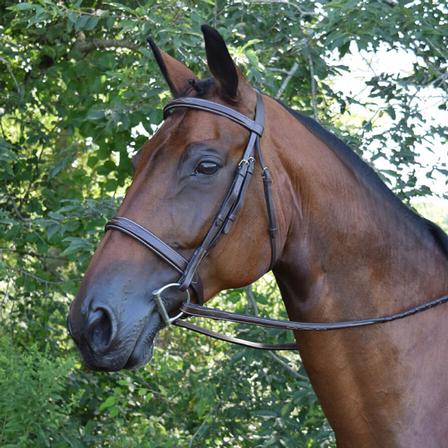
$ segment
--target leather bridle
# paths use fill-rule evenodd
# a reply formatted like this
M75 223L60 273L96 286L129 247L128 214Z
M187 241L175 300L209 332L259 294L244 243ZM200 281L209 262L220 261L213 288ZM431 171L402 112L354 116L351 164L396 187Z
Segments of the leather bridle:
M276 219L271 189L272 181L268 167L264 163L260 142L264 127L264 106L261 94L257 90L255 116L254 120L229 107L204 99L192 97L178 98L168 103L164 110L164 119L176 109L182 108L193 109L212 113L229 119L247 129L249 133L247 145L239 162L231 185L218 212L201 243L194 251L189 260L175 250L152 232L129 218L120 216L112 218L106 225L106 230L118 230L137 240L160 257L181 275L177 283L170 283L152 292L163 321L168 326L172 324L198 332L214 338L253 348L272 350L297 350L296 344L273 344L253 342L226 335L193 324L180 319L191 316L270 327L286 330L311 330L316 331L341 329L365 326L393 321L427 310L448 301L448 295L429 302L392 315L367 319L324 323L285 321L231 313L203 306L203 287L198 271L200 264L222 236L228 234L242 207L249 184L255 169L257 159L261 168L268 221L268 231L271 247L271 258L269 270L273 268L277 258ZM181 304L179 314L173 317L167 312L162 294L172 287L185 292L187 299ZM190 303L190 289L194 292L197 304Z
M257 91L257 96L255 120L249 118L235 110L220 104L200 98L189 97L179 98L172 101L163 109L165 118L177 108L187 108L205 111L228 118L249 130L249 139L241 159L238 164L236 172L232 183L219 210L201 243L195 250L191 258L187 260L152 232L128 218L122 217L114 217L106 224L106 229L118 230L136 239L163 259L182 275L179 281L179 289L184 291L191 287L195 293L197 302L203 304L203 295L202 284L197 273L200 264L220 238L229 232L242 207L249 183L255 168L256 156L261 166L269 224L269 232L271 244L271 260L269 269L271 269L276 259L276 222L274 208L271 195L271 177L268 169L265 165L261 154L260 141L263 132L264 116L264 106L261 96Z

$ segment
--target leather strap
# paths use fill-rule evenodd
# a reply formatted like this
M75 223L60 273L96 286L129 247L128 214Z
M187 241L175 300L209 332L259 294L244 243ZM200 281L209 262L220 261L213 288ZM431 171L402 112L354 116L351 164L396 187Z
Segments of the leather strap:
M155 253L182 275L188 265L188 260L186 259L148 229L146 229L134 221L124 217L113 217L105 226L105 230L117 230L135 239ZM190 285L194 292L196 300L199 304L203 304L203 287L200 277L196 275L191 281Z
M256 349L267 350L298 350L296 343L275 344L255 342L220 333L214 331L185 321L177 320L172 324L193 331L218 340L235 344L242 346Z
M272 194L272 178L269 169L265 163L260 146L259 138L256 143L257 156L262 170L262 176L268 221L268 230L270 239L271 251L271 258L269 270L272 270L277 259L277 251L276 236L278 230L274 204Z
M244 324L263 326L285 330L325 331L346 329L385 323L405 318L412 315L428 310L444 303L448 302L448 294L439 298L429 302L406 310L401 312L386 316L360 320L356 320L333 322L308 322L279 320L248 315L226 312L218 309L214 309L189 303L181 305L181 310L187 317L191 316ZM250 341L223 334L191 323L177 320L174 325L223 341L251 348L266 350L298 350L296 343L276 344L262 343Z
M155 253L180 273L182 274L185 270L188 264L188 260L186 259L158 237L154 233L135 222L125 217L113 217L105 226L106 230L118 230L132 237L149 249Z
M171 111L177 108L191 108L213 113L227 118L244 127L250 131L256 133L260 138L263 133L263 122L254 121L234 109L228 107L218 103L203 99L194 97L183 97L173 100L164 107L164 119L168 116Z
M185 315L224 321L281 329L283 330L318 331L338 330L386 323L405 318L410 316L427 310L448 302L448 294L429 302L389 315L364 319L332 322L308 322L279 320L235 313L228 312L203 306L196 305L191 303L182 303L181 310Z
M253 173L253 160L249 158L242 160L239 165L233 182L219 211L202 242L191 258L182 278L179 282L182 284L181 288L186 287L183 285L188 285L203 259L217 242L222 235L229 232L231 227L242 204L246 190Z
M255 155L255 148L260 138L259 130L263 131L264 115L264 108L261 94L257 91L257 97L255 117L255 121L251 120L233 109L210 101L197 98L182 98L169 103L164 111L170 111L169 106L178 107L197 108L214 113L227 117L247 128L250 132L249 139L242 157L239 163L232 183L219 210L201 244L194 252L179 282L182 289L187 289L200 264L223 234L227 234L236 219L243 204L246 192L254 171Z

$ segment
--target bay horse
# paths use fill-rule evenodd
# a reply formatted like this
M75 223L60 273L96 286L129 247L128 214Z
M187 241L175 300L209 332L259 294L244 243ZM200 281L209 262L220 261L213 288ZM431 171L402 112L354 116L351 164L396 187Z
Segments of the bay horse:
M188 293L194 302L206 301L223 289L242 287L256 281L272 267L290 320L329 322L397 313L448 293L448 237L439 227L408 209L383 183L373 170L342 142L311 119L254 90L235 65L219 32L203 25L207 62L213 77L200 81L187 67L151 43L155 58L175 99L161 127L134 157L134 178L118 211L118 220L112 221L91 262L69 313L69 329L89 368L109 371L140 366L149 360L155 335L165 325L163 311L170 317ZM443 447L448 445L448 304L388 324L323 332L294 331L302 361L340 447ZM238 179L253 170L254 181L244 184L245 201L232 201L233 218L219 219ZM215 226L228 226L214 240L212 235L204 255L197 252ZM165 309L160 309L155 299L166 284Z

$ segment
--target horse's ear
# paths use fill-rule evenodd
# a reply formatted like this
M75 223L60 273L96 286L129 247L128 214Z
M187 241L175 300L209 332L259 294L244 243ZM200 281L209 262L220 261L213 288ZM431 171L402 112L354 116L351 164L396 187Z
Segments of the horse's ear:
M230 55L224 40L217 30L207 25L200 26L204 36L207 62L211 72L217 81L221 89L221 93L225 96L235 100L238 90L238 85L240 74Z
M182 96L189 87L191 80L197 80L196 76L185 65L158 48L154 41L150 38L148 38L148 43L152 50L158 65L174 97Z

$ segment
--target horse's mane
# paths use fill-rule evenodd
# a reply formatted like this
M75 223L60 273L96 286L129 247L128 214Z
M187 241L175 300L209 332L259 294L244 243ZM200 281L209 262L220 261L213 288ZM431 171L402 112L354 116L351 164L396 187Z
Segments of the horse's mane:
M374 170L365 162L346 144L343 141L323 127L316 121L310 117L288 107L281 102L277 101L284 108L313 134L334 151L340 160L350 168L355 173L377 191L388 201L398 208L422 230L424 235L426 235L433 239L448 259L448 235L437 225L431 221L422 217L405 205L400 200L385 184Z

